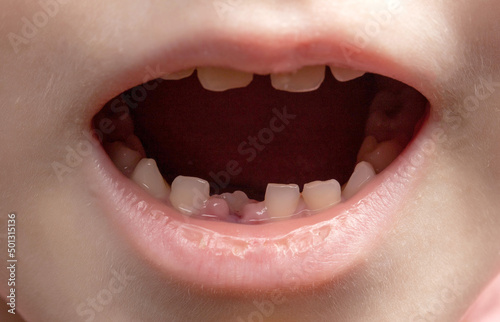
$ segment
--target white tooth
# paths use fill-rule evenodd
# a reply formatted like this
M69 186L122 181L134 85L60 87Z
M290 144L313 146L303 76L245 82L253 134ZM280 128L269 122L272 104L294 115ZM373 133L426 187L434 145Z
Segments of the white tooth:
M300 197L300 193L298 185L294 184L284 185L286 184L268 184L265 195L265 205L270 216L271 217L277 217L282 218L287 217L293 215L296 209L299 202Z
M320 210L335 205L341 201L341 189L340 185L337 180L332 179L328 181L316 181L309 183L305 184L302 194L304 201L307 205L310 210Z
M157 165L154 159L149 159L145 158L140 160L133 172L130 179L139 185L150 194L154 197L163 200L167 200L168 196L170 192L170 188L163 178L161 174L158 169Z
M373 136L366 136L364 140L357 155L357 161L358 163L365 160L362 159L365 155L373 151L374 151L378 144L377 139Z
M270 75L272 86L276 89L291 92L304 92L313 91L319 88L323 81L325 76L325 66L309 66L301 69L297 71L291 73L273 74Z
M192 75L194 71L194 68L190 69L184 70L181 71L167 74L159 78L161 78L165 80L179 80L185 78L186 78Z
M132 172L141 159L142 157L140 153L127 147L123 142L117 141L106 145L106 150L111 159L118 169L125 175L129 176Z
M332 74L335 78L336 79L341 82L345 82L350 81L363 76L366 72L354 70L351 69L338 67L330 66L330 71L331 69Z
M341 195L346 199L348 199L353 196L367 183L374 177L376 176L375 172L372 165L369 163L364 161L357 164L354 171L346 185Z
M374 170L378 173L382 171L392 162L393 162L402 151L403 147L396 138L391 140L378 143L372 151L366 153L362 156L360 161L366 161L373 165Z
M239 213L244 206L248 203L249 203L249 199L248 197L244 192L240 191L236 191L232 193L224 193L220 195L220 198L224 199L227 203L230 208L231 211L235 213Z
M209 198L209 183L202 179L194 177L178 176L173 180L170 197L170 200L174 208L185 214L197 214L199 210L203 208Z
M197 72L198 78L202 86L206 89L212 91L223 91L235 88L239 88L248 86L251 82L253 78L253 74L229 69L222 68L206 67L201 68L197 68Z

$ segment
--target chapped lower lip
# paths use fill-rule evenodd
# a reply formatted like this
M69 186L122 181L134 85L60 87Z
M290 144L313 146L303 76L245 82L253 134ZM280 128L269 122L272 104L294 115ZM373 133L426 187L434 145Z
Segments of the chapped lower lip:
M360 260L376 248L379 240L395 221L398 211L416 183L424 176L426 164L430 151L428 144L435 130L430 122L426 121L423 127L406 149L388 168L378 175L355 196L345 202L314 216L253 226L201 220L184 216L149 195L118 171L102 148L96 149L94 162L87 168L89 184L102 204L103 210L118 227L144 260L153 264L169 278L204 288L241 291L248 290L269 290L279 288L285 289L323 285L354 268Z

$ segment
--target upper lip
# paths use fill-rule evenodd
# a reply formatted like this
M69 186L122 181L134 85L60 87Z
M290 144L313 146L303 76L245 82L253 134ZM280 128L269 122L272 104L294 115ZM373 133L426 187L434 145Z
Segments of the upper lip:
M443 74L448 62L420 58L420 53L416 53L410 40L395 41L394 38L405 36L405 28L412 28L411 22L401 23L405 18L403 13L391 14L391 21L385 24L378 22L374 17L373 13L387 12L389 5L376 6L374 1L375 10L365 9L373 14L363 16L358 12L360 5L344 5L342 9L325 19L309 20L311 12L302 13L294 11L293 16L288 13L273 11L273 15L265 21L255 21L252 15L230 16L220 21L215 14L213 23L202 24L189 21L185 23L185 31L177 37L169 35L169 28L173 28L175 23L169 24L159 23L147 25L142 32L150 37L139 39L133 37L142 37L141 31L134 33L120 50L112 53L108 59L119 62L114 64L107 77L102 78L101 82L109 85L97 92L99 101L93 107L94 114L99 110L103 103L125 90L169 73L200 66L223 67L260 74L265 74L294 71L304 66L319 65L336 65L378 74L395 79L415 88L431 101L438 80L436 75ZM369 32L374 24L379 26L376 33ZM418 39L424 46L428 46L424 39ZM348 19L349 13L359 19ZM382 37L389 33L394 37ZM364 39L364 43L360 44L360 37ZM420 33L425 34L422 26Z
M120 176L101 148L96 154L94 166L88 169L90 177L97 183L94 187L102 198L103 211L120 223L132 245L149 261L153 261L159 269L171 277L197 285L230 289L259 289L321 284L330 281L343 272L353 268L363 254L375 245L386 225L390 223L403 198L411 189L414 180L422 170L412 166L410 156L421 151L414 143L381 175L355 199L341 206L312 217L255 227L208 222L183 217L152 198ZM404 66L393 61L389 51L381 50L378 41L362 50L355 61L348 61L341 49L349 40L349 34L342 32L333 35L331 30L318 33L313 37L279 33L264 33L257 31L231 32L217 29L192 34L189 39L175 44L160 43L150 53L127 57L128 67L114 73L115 86L101 93L100 101L105 101L131 87L159 77L163 73L172 72L196 66L221 66L263 74L274 72L290 71L306 65L333 64L385 75L407 83L429 97L430 87L422 87L422 69L413 64ZM348 30L346 25L341 25L333 31ZM91 109L94 114L101 108L96 105Z

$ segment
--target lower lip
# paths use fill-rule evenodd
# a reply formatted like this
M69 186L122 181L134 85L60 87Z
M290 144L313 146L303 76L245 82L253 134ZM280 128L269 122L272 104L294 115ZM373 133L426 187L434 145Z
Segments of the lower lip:
M390 225L395 222L398 210L420 177L425 174L425 165L429 149L425 149L424 143L432 131L430 124L425 124L417 136L406 149L388 168L378 175L356 195L347 201L319 214L309 217L258 225L244 225L200 220L184 216L150 196L117 170L103 149L96 149L94 166L87 170L102 203L103 211L119 228L133 248L139 253L138 257L152 264L168 278L187 283L196 287L231 291L289 289L323 285L354 268L366 254L374 251Z

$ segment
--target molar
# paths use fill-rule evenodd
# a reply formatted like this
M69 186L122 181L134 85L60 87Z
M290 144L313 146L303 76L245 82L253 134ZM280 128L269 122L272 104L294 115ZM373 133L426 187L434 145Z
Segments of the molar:
M212 91L218 91L218 92L236 88L240 88L245 87L249 85L253 79L253 74L224 68L206 67L197 68L197 72L198 78L202 86L206 89Z
M325 74L325 66L307 66L309 67L304 67L297 71L291 73L273 74L270 75L272 85L275 89L280 90L291 92L304 92L313 91L319 88L324 80Z
M341 200L341 188L339 182L333 179L326 181L316 181L309 183L305 184L302 194L304 201L307 205L310 210L321 210L339 203Z
M105 145L105 148L112 161L119 170L125 175L130 176L132 172L136 166L142 158L141 154L139 152L129 148L123 142L117 141Z
M140 160L133 172L131 176L131 180L135 182L145 190L151 195L156 198L164 200L167 200L170 192L170 188L163 178L161 174L158 169L156 162L152 159L145 159Z
M173 207L184 214L190 214L188 215L197 214L204 207L209 197L209 183L202 179L194 177L179 176L174 179L171 189L170 198Z
M298 185L294 184L268 184L265 195L265 200L264 200L267 211L271 217L285 218L293 215L298 205L300 198L300 193Z
M365 161L369 162L373 167L376 173L379 173L389 166L390 162L391 164L403 150L403 146L400 144L398 139L394 139L387 141L376 143L376 139L372 137L376 144L374 146L370 146L371 150L367 149L364 151L360 150L358 157L358 162ZM368 140L371 141L370 137L367 137L364 142L362 148ZM374 142L369 142L365 145L370 145Z

